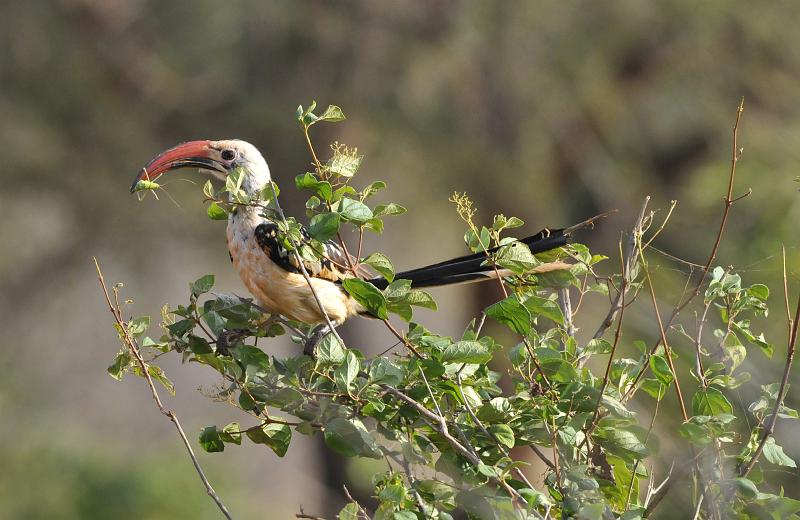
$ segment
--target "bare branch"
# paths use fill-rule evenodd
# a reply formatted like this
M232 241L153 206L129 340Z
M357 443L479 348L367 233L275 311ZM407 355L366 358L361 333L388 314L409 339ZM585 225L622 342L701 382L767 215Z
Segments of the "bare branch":
M207 493L212 499L223 514L228 520L232 520L232 516L223 502L213 488L200 465L198 460L175 413L165 408L158 393L149 371L149 367L142 356L136 341L129 333L122 315L119 305L112 302L102 273L97 259L93 257L99 282L109 309L113 316L121 332L121 336L123 341L135 358L150 389L152 397L161 413L171 420L188 452L197 473L204 485Z
M599 339L612 324L622 309L623 305L623 296L629 287L630 281L627 277L632 270L637 258L636 252L637 242L637 236L641 234L643 230L646 214L647 206L650 200L650 196L646 196L634 225L626 241L623 264L623 277L620 288L618 290L607 315L593 336L593 339Z
M664 330L669 330L675 320L680 313L699 293L705 281L711 266L716 258L731 208L734 202L745 197L732 198L737 163L741 156L741 150L738 146L738 130L743 108L744 99L742 99L737 109L735 121L732 131L732 151L727 192L724 201L724 208L719 228L710 254L702 269L701 275L690 294L674 308L669 318L663 326ZM623 401L629 398L635 390L639 382L648 370L646 365L637 375L629 389L623 397ZM661 344L663 338L659 337L652 348L651 353Z

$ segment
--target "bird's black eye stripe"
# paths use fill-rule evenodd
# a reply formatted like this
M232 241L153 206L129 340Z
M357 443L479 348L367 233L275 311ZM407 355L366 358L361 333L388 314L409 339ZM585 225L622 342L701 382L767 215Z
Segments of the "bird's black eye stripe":
M221 152L221 158L224 160L229 161L234 159L236 155L235 151L230 149L226 149Z

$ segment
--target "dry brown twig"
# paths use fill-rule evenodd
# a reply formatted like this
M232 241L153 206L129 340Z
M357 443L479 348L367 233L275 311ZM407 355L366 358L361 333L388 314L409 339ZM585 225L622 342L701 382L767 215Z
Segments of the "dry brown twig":
M751 189L739 196L733 198L733 191L737 164L742 152L738 145L738 131L742 113L744 109L743 98L737 108L735 120L732 131L732 152L728 180L728 184L721 221L711 252L702 270L701 275L690 294L676 305L666 323L659 325L662 331L669 330L680 312L689 305L700 292L707 277L711 266L716 258L731 208L734 203L750 195ZM648 505L646 510L646 514L650 513L667 494L674 479L664 483L662 488ZM641 379L647 371L648 364L639 372L623 398L623 402L633 395ZM652 355L665 339L663 332L649 351L649 355ZM784 375L784 382L788 377L788 370L792 362L787 359L787 365ZM694 464L693 468L697 471L698 465ZM800 313L800 301L797 308ZM790 351L793 355L793 343ZM670 366L674 376L674 369Z
M136 340L129 333L121 309L116 299L112 301L97 259L93 257L99 282L109 309L112 314L119 329L121 338L136 360L149 387L154 401L162 414L171 420L188 452L197 473L205 487L207 493L212 499L225 517L229 520L233 518L225 505L208 480L175 413L165 407L159 395L149 371L149 367L142 356Z
M798 300L795 312L794 318L788 317L789 333L787 352L787 356L779 389L774 407L766 427L762 433L759 443L753 455L747 464L740 468L740 477L746 477L753 468L762 454L765 444L772 435L781 408L786 395L788 381L791 370L797 337L798 329L798 322L800 322L800 296L798 296ZM785 293L784 295L787 306L787 314L788 312L788 287L786 271L785 254L785 249L783 252L783 276Z
M737 163L741 156L742 150L738 146L738 131L742 113L744 109L743 98L737 108L735 120L732 132L732 154L729 172L727 192L724 201L724 209L714 244L707 260L701 271L701 275L690 294L675 306L664 326L664 330L669 330L677 317L694 299L700 292L718 252L721 241L731 209L734 203L745 198L751 194L751 189L739 196L733 198L733 192ZM628 391L623 397L623 402L629 399L647 370L646 368L638 373ZM663 338L659 337L650 351L651 355L660 346Z
M616 294L608 313L594 334L592 339L598 339L602 337L607 329L613 324L618 314L622 311L624 295L630 285L630 281L627 277L633 269L637 258L636 250L637 246L637 236L640 236L644 231L647 213L646 212L648 204L650 200L650 195L646 196L634 225L626 241L625 246L623 265L623 276L621 284Z

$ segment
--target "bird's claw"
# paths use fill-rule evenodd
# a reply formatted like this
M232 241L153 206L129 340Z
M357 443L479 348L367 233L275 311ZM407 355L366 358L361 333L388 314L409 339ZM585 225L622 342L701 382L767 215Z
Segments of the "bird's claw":
M332 332L332 330L328 325L324 325L314 330L312 334L307 339L304 345L303 353L316 361L316 346L326 335Z
M229 348L238 341L247 336L249 332L247 329L232 329L228 330L223 330L218 336L216 344L216 351L217 355L222 355L226 356L229 355Z

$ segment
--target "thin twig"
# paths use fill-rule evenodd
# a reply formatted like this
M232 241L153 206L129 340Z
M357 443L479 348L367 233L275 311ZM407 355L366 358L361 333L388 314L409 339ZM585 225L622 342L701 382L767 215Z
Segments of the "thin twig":
M743 97L737 109L735 121L732 131L732 152L727 191L725 196L723 213L713 247L705 264L702 269L700 277L691 293L674 308L664 327L667 331L681 311L689 305L699 293L705 281L711 266L716 258L731 208L734 203L746 197L749 192L739 197L733 198L733 192L737 163L742 154L738 146L738 132L741 116L744 109L743 104ZM629 390L623 398L623 401L628 398L648 369L644 367L637 375ZM656 349L663 338L658 338L652 350Z
M429 518L425 505L425 503L422 497L419 493L416 486L416 479L413 473L411 463L406 456L397 458L403 467L407 477L416 503L419 508L420 512L426 520ZM412 429L410 426L407 433L409 445L413 439Z
M212 499L223 514L228 520L232 520L232 516L225 505L208 480L197 458L175 413L164 406L157 391L149 371L149 367L142 357L136 341L129 333L122 315L119 305L112 303L106 284L97 259L93 257L99 282L109 309L118 325L122 339L135 358L150 389L152 397L160 412L171 420L188 452L197 473L204 485L207 493Z
M634 225L627 239L624 253L623 272L623 279L610 308L605 318L598 328L593 336L593 339L598 339L603 336L606 330L613 324L617 314L621 312L623 305L623 296L630 284L630 280L626 279L626 273L631 273L637 257L636 252L637 238L635 238L643 232L647 206L650 200L650 196L646 196Z
M762 453L767 440L772 436L777 419L779 413L784 401L789 377L792 365L798 329L798 322L800 322L800 297L799 295L797 305L793 321L790 318L790 333L788 343L787 356L782 378L774 407L772 413L762 434L758 446L750 460L740 471L740 477L746 477L754 467ZM786 275L784 270L784 280Z
M396 389L387 385L381 385L381 388L387 393L394 396L412 407L423 416L425 421L443 437L460 455L466 459L476 467L482 464L482 461L470 444L468 439L463 439L464 445L449 432L449 428L445 417L437 414L428 409L417 401ZM491 480L502 487L515 499L527 505L527 501L503 479L496 477L492 477Z
M628 261L624 258L622 268L622 285L619 291L621 298L619 312L619 316L612 346L607 364L594 408L593 415L586 430L585 436L581 446L588 441L597 423L599 417L602 400L609 381L611 368L614 357L621 335L621 328L623 321L625 306L625 297L626 291L625 287L629 276L628 268ZM646 206L649 197L647 197L642 208L642 215ZM640 243L637 239L636 244Z
M682 391L680 385L678 375L673 364L672 350L667 341L665 331L655 295L655 290L648 267L644 262L644 256L639 248L640 260L643 266L646 280L649 288L654 311L658 324L660 337L663 344L665 357L673 377L676 391L676 395L678 399L683 421L688 421L688 413L686 409Z
M311 515L309 515L304 512L302 507L301 506L300 511L300 512L295 514L295 518L305 519L312 520L326 520L325 518L317 516Z
M356 500L353 498L345 484L342 487L347 498L358 507L360 514L363 515L366 520L371 520L369 515L365 508Z
M741 156L742 151L738 146L738 130L743 109L744 98L737 107L735 122L732 131L732 151L727 190L724 202L724 209L714 244L707 260L701 271L701 275L690 294L676 305L665 324L664 329L669 330L675 320L680 313L699 293L705 281L711 266L716 258L731 208L734 203L746 197L749 192L739 197L733 198L733 192L737 163ZM646 373L649 365L645 365L638 373L622 400L624 402L632 395L641 379ZM651 350L652 353L661 343L662 339L660 336Z
M558 294L558 300L564 319L564 327L568 336L574 338L576 330L573 321L573 312L570 297L570 292L569 287L559 289Z
M508 452L496 436L487 429L477 416L465 395L463 391L461 376L457 374L456 378L458 387L465 405L466 410L475 424L481 431L484 435L493 440L498 448L504 456L508 457L509 456ZM519 468L515 468L515 472L520 478L530 489L534 489L534 486L530 483L525 475ZM541 460L552 469L554 469L553 463L542 454Z

